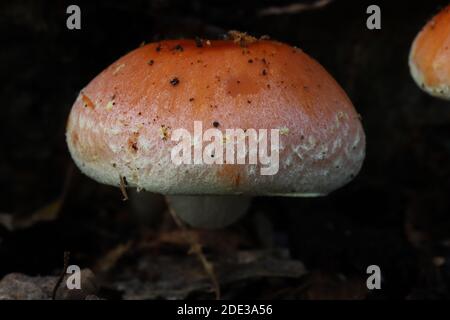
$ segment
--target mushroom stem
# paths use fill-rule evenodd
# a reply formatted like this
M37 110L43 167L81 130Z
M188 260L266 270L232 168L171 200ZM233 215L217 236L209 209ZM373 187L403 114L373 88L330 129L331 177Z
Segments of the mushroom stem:
M190 196L179 195L175 196L166 196L169 204L178 217L191 226L201 228L215 229L225 227L236 221L247 212L251 201L251 197L234 195L204 196Z

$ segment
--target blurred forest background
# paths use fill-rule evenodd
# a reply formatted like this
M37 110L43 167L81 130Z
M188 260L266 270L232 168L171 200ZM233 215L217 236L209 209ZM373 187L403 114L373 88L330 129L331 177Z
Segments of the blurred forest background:
M156 222L143 218L142 209L123 201L119 189L101 185L82 175L73 164L65 143L65 123L71 107L80 89L107 66L142 43L171 38L219 38L229 30L240 30L256 36L266 35L300 48L320 62L336 79L348 94L361 115L367 138L367 156L361 173L351 183L327 197L310 199L255 198L247 217L230 227L217 231L187 230L201 244L205 255L213 265L224 298L323 299L387 299L450 298L450 102L430 97L419 89L410 76L407 61L411 43L420 29L448 1L274 1L225 1L144 0L128 1L66 1L20 0L0 2L0 99L2 103L0 121L0 278L0 298L48 298L63 267L63 253L70 250L70 263L82 267L90 284L78 296L59 290L59 298L149 299L158 298L213 298L210 280L195 256L188 254L189 244L185 240L185 232L177 227L165 211ZM366 287L366 267L372 264L380 265L382 273L382 290L369 291ZM369 4L379 4L382 12L382 30L368 30L366 9ZM66 6L77 3L81 8L81 30L66 29Z

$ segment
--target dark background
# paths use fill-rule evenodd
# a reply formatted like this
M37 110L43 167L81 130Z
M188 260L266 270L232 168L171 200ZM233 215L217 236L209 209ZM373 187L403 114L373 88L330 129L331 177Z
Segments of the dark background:
M71 262L93 269L99 278L100 296L109 299L171 297L166 291L148 292L148 288L126 288L137 277L141 283L160 283L165 276L136 268L149 258L160 266L189 280L189 275L183 274L188 257L185 246L176 239L176 227L165 214L157 223L147 224L134 214L129 202L123 202L119 189L101 185L80 174L73 165L65 143L65 123L72 104L81 88L112 62L144 41L186 37L219 38L230 29L244 31L256 36L264 35L299 47L319 61L337 80L348 94L361 115L367 138L367 156L361 173L348 185L325 198L307 199L255 198L249 214L237 224L224 230L198 233L208 258L220 268L220 257L233 256L240 252L262 252L272 257L274 248L283 248L292 257L276 263L301 261L308 270L304 276L292 278L270 272L257 276L246 276L223 284L224 296L230 298L300 298L313 299L336 298L450 298L450 103L429 96L421 91L410 77L407 60L411 42L427 20L445 5L447 1L352 1L336 0L320 9L272 15L261 14L269 7L289 5L290 1L184 1L180 0L136 1L76 1L82 12L82 29L69 31L66 27L68 1L1 1L0 9L0 215L0 278L12 272L20 272L31 276L59 274L64 250L71 251ZM372 264L380 265L383 275L382 290L368 292L365 288L366 267ZM366 9L369 4L378 4L382 11L382 30L368 30ZM201 284L176 297L199 298L213 297ZM171 277L162 286L187 287ZM11 218L16 227L8 228L4 222ZM47 207L56 201L61 204L61 208ZM140 295L126 295L131 291L146 292Z

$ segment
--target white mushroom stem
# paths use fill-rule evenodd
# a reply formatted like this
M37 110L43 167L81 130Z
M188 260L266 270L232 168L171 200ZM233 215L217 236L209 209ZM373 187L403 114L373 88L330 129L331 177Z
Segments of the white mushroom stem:
M247 212L251 202L251 197L234 195L212 196L205 196L201 195L197 196L192 196L178 195L176 196L167 196L168 203L179 218L191 226L199 228L203 228L214 229L226 227L236 221Z

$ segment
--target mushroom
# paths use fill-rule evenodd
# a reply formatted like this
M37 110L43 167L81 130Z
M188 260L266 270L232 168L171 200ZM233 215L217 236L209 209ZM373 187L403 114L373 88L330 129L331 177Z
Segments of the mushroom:
M365 135L358 115L344 91L321 65L299 49L274 41L241 36L237 40L169 40L145 45L132 51L104 70L81 91L72 108L67 125L66 139L71 155L82 172L100 183L117 186L126 181L127 186L167 195L169 204L182 220L196 227L218 228L231 224L248 210L252 196L287 196L300 197L323 196L349 182L360 170L365 154ZM186 161L174 162L174 148L180 148L181 141Z
M445 99L450 100L450 9L450 5L448 5L429 21L416 37L411 48L409 58L409 65L411 74L416 83L425 91L433 96Z

